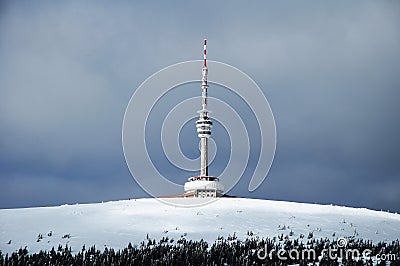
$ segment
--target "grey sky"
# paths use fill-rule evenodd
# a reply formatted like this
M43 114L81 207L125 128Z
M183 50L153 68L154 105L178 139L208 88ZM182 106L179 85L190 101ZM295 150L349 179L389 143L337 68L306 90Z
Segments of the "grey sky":
M192 3L101 2L62 1L2 1L0 12L0 208L20 207L106 200L147 196L132 179L124 161L121 144L121 129L124 112L132 93L149 75L170 64L193 59L201 59L202 38L209 38L209 58L236 66L251 76L263 90L275 115L278 139L276 157L268 177L260 188L252 193L247 192L249 177L244 177L231 194L250 197L337 204L400 211L399 113L400 83L400 4L396 1L267 1L215 3L211 1Z

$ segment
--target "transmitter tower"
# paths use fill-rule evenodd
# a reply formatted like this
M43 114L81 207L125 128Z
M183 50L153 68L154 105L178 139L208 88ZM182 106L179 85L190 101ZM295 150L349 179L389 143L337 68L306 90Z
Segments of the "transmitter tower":
M218 197L223 195L224 188L217 177L209 176L208 169L208 140L211 135L211 129L213 124L209 117L210 112L207 108L207 99L208 87L207 78L208 72L206 54L207 56L207 40L204 38L203 62L201 86L202 92L202 109L198 111L199 115L199 118L196 122L197 133L200 140L200 175L198 176L190 177L184 186L185 192L186 193L195 197Z

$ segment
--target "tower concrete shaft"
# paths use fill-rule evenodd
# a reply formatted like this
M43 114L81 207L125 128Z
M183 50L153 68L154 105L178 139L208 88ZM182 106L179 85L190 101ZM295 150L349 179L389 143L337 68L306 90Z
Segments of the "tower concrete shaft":
M201 138L201 161L200 176L208 176L208 138Z

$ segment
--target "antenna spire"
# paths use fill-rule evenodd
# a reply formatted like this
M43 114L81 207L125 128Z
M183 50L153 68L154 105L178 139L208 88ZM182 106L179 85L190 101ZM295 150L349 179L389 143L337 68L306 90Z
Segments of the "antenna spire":
M204 39L204 63L203 68L207 68L206 59L206 53L207 39Z
M207 115L207 90L208 86L207 81L207 76L208 72L206 55L207 41L208 40L204 39L204 46L203 55L204 57L202 73L202 86L201 84L202 90L202 114L205 118Z

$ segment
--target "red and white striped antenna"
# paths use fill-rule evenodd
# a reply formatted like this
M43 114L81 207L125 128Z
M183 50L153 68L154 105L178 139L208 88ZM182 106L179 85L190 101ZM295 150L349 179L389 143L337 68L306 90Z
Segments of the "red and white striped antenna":
M206 57L206 53L207 39L204 39L204 63L203 68L207 68Z
M202 95L203 101L202 99L203 110L207 110L207 86L208 88L207 80L207 76L208 72L206 55L207 53L207 49L206 51L207 45L207 39L204 39L204 43L203 56L204 56L203 60L202 79L202 86L201 84L202 90ZM205 117L207 114L205 111L204 113Z

